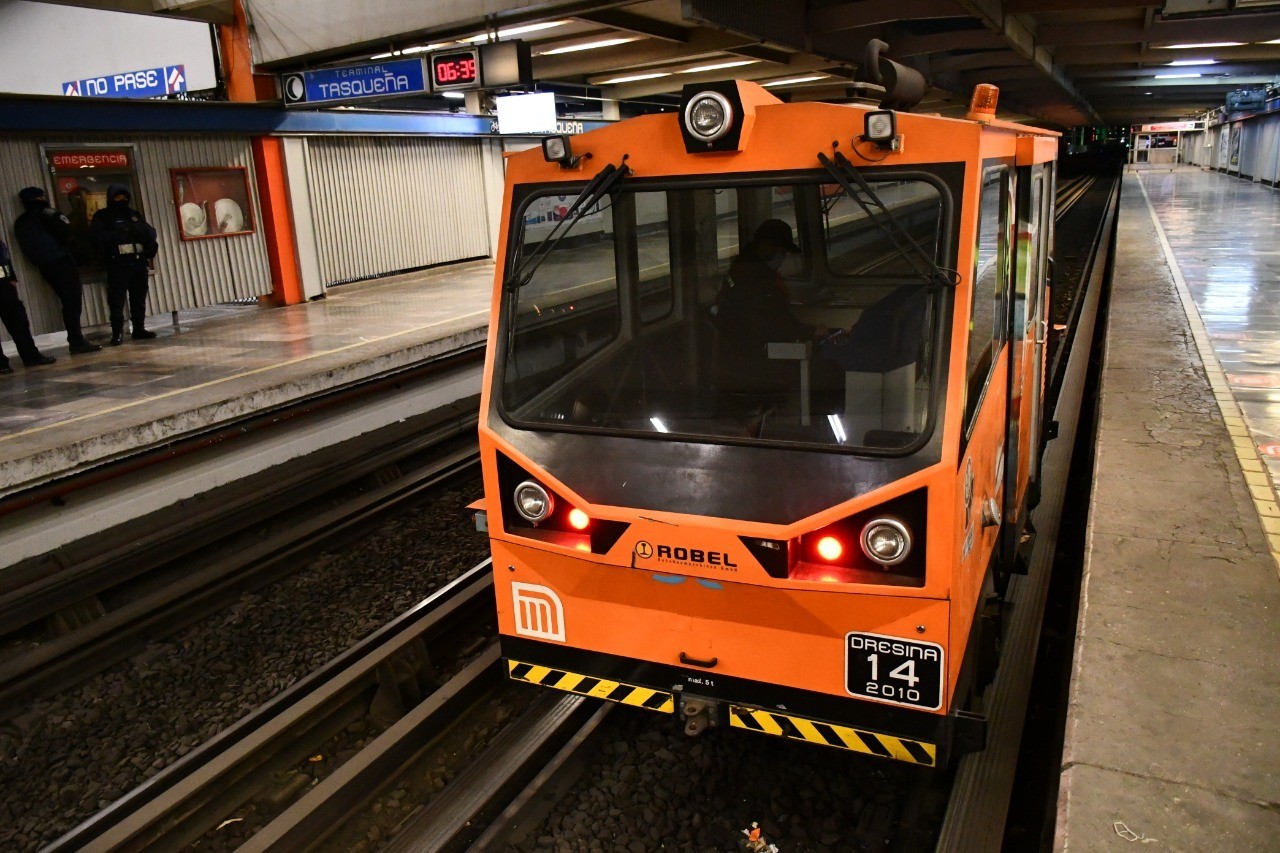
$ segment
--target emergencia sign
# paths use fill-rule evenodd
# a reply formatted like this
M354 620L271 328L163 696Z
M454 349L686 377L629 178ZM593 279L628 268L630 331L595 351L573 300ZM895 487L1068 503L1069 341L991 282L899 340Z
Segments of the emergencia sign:
M187 91L187 83L184 65L174 65L87 78L62 83L63 96L122 98L145 98L161 96Z

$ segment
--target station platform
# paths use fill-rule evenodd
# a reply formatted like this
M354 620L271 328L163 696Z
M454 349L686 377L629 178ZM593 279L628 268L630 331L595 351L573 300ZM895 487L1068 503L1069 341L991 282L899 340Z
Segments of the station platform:
M1256 851L1280 849L1280 667L1280 577L1277 572L1280 519L1274 492L1275 462L1258 451L1274 441L1280 418L1280 259L1274 240L1280 221L1280 192L1196 168L1169 172L1125 175L1098 413L1094 482L1059 790L1055 849L1063 851L1131 850Z
M38 338L42 350L59 358L53 366L24 369L15 357L15 374L0 377L0 496L103 463L180 436L265 411L316 393L337 388L486 339L494 266L492 261L475 261L334 288L326 299L288 307L222 306L179 317L180 324L148 323L159 336L152 341L131 341L89 355L68 356L63 335Z

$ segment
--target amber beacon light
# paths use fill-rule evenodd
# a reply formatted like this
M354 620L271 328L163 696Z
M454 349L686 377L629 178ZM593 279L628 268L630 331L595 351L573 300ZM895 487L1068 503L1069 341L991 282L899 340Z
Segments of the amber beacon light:
M999 90L997 86L983 83L975 86L971 99L969 113L971 118L994 118L996 113L999 95Z

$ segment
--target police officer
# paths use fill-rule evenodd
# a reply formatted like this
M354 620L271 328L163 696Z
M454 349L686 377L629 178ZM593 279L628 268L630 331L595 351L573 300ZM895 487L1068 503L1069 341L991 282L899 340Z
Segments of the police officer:
M27 187L18 193L25 210L15 221L14 230L20 248L29 261L35 265L59 299L70 352L76 354L95 352L102 348L85 339L81 329L82 287L75 261L71 224L66 216L50 206L44 191L38 187Z
M123 184L111 184L108 189L108 204L93 215L90 225L90 236L97 249L105 258L107 274L108 300L112 330L111 346L121 345L123 338L125 301L129 302L133 340L154 339L156 334L145 329L146 301L149 288L147 263L158 251L155 229L147 223L140 212L130 207L131 193Z
M53 364L57 359L43 354L37 349L31 333L25 307L18 294L16 275L8 247L4 242L0 240L0 320L17 346L19 355L25 365L34 366ZM0 350L0 375L13 372L7 357Z

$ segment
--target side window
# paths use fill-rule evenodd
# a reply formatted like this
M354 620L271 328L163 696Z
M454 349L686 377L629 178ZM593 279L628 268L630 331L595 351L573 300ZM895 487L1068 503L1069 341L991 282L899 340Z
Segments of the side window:
M1036 167L1030 191L1030 202L1028 210L1029 226L1027 235L1029 266L1029 292L1026 296L1027 300L1027 309L1025 319L1025 334L1032 334L1032 327L1039 318L1038 308L1043 292L1042 224L1044 184L1044 167Z
M990 376L1004 336L1005 314L1005 296L1009 274L1011 207L1012 199L1010 170L1004 166L985 170L980 203L968 340L967 387L965 420L966 430L972 427L972 420Z
M639 285L638 293L641 324L649 324L668 317L674 305L674 295L671 265L671 235L666 193L658 192L635 193L636 205L636 235Z

